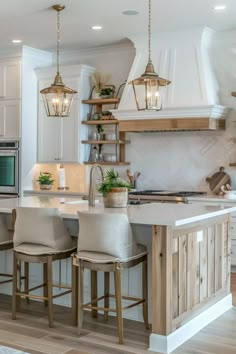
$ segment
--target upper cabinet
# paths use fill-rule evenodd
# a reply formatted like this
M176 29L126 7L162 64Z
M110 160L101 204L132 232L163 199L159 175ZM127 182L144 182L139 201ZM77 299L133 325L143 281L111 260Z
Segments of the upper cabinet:
M81 99L88 98L91 90L90 77L91 74L94 70L94 68L84 65L74 66L62 67L61 72L62 78L65 85L76 90L78 92L73 101L71 112L69 117L62 118L58 117L48 117L46 114L43 101L40 93L40 89L50 86L53 82L56 70L55 68L39 69L36 72L38 79L38 90L39 94L38 105L38 162L42 163L45 162L63 163L68 162L81 162L83 159L83 153L81 147L81 137L82 133L81 128L81 121L88 112L88 108L81 104Z
M6 61L0 61L0 99L19 99L21 96L21 63L20 59L10 59Z
M21 59L12 59L10 58L6 60L0 60L0 138L11 138L16 139L20 137L20 129L21 107Z

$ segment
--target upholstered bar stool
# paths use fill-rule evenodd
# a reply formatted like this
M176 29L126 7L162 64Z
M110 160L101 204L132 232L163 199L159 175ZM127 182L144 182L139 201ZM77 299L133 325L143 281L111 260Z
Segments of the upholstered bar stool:
M65 259L70 257L72 252L76 250L76 246L68 232L60 215L58 209L54 208L35 208L19 207L15 209L16 217L13 241L14 245L13 264L13 283L12 306L12 318L16 320L16 303L21 297L44 300L46 306L48 306L48 313L49 327L53 327L53 298L65 295L72 292L71 287L66 285L53 284L52 265L53 261ZM21 291L21 287L17 274L17 264L22 261L26 264L24 265L28 273L29 263L39 263L43 264L43 283L30 289L28 285L25 291ZM62 294L53 295L53 287L60 287L66 290ZM31 294L29 293L43 287L43 296Z
M78 277L78 306L72 310L78 312L78 333L80 333L80 329L82 325L83 313L83 309L91 309L93 317L96 317L98 310L104 311L104 316L107 320L108 312L115 312L117 317L119 343L123 344L123 324L122 311L129 308L142 304L143 308L143 317L147 329L148 327L148 294L147 271L147 251L145 247L136 243L126 214L94 214L83 212L78 212L79 222L79 228L78 249L77 254L73 256L74 271L73 273L74 277ZM140 298L126 296L122 296L121 287L121 275L122 269L134 267L142 262L142 297ZM91 302L83 304L83 273L84 269L90 269L91 273ZM104 272L104 296L97 298L97 271ZM109 276L110 271L114 273L115 295L110 295ZM115 297L116 309L109 308L109 297ZM126 300L130 300L134 303L122 308L122 298ZM99 307L97 302L104 299L104 307ZM76 284L75 278L72 284ZM75 272L78 267L78 274Z
M13 235L14 219L14 215L12 221L12 216L7 214L1 214L0 217L0 251L4 251L13 249ZM0 273L0 277L9 278L9 279L4 280L0 281L0 284L4 284L7 283L12 282L12 274L2 273Z

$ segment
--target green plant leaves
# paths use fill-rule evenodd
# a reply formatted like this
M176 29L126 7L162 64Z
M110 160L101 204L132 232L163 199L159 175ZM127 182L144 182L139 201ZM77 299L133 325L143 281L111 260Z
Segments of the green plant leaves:
M37 180L39 183L40 184L44 184L49 185L53 184L54 180L50 177L52 177L52 173L46 172L40 172L40 174Z
M103 182L99 185L98 192L103 193L101 194L106 195L112 188L119 187L124 187L128 189L129 191L132 187L131 184L119 177L118 173L113 170L115 169L111 169L106 171L106 174Z

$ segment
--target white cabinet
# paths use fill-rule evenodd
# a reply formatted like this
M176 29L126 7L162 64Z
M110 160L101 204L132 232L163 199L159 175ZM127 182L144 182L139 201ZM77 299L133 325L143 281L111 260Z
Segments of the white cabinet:
M20 58L18 59L14 59L0 60L0 138L20 138L20 128L21 106L21 62Z
M19 99L21 96L21 61L18 59L11 59L4 61L0 61L0 99Z
M59 163L70 162L79 162L83 160L81 156L81 127L80 123L86 113L86 106L81 104L81 100L85 97L88 98L91 89L90 82L90 76L94 69L95 68L83 65L78 66L62 67L61 74L65 85L74 89L78 92L73 101L71 112L69 117L62 118L58 117L47 117L45 110L43 101L40 93L39 92L38 107L38 163L49 162ZM55 68L46 68L48 69L36 70L36 74L39 80L38 83L38 91L51 85L54 79L55 73Z
M8 138L14 138L19 137L19 131L20 109L20 103L19 101L11 100L2 100L4 101L0 101L0 139L1 137Z
M38 162L78 162L79 158L79 146L78 115L78 100L76 99L74 100L70 116L65 118L53 117L48 117L46 113L42 99L40 97L39 101L38 114ZM75 87L76 83L74 79L74 86L72 82L66 84L71 87Z

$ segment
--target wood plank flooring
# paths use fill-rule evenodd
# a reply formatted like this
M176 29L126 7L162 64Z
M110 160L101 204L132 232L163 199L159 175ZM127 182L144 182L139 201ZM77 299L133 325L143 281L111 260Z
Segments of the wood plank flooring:
M108 322L104 322L103 315L96 319L91 319L90 314L85 314L83 329L80 337L77 336L76 328L71 326L71 314L69 308L54 305L55 321L55 328L48 329L47 314L43 304L34 302L28 305L22 300L22 312L17 314L17 321L11 321L11 297L4 295L0 295L0 345L6 346L27 352L33 354L149 354L153 352L147 351L149 333L142 323L128 320L124 320L125 345L121 345L117 344L116 330L116 322L115 318L110 317ZM236 354L236 308L233 308L213 322L175 351L174 354ZM234 304L236 305L236 274L232 274L232 288Z

